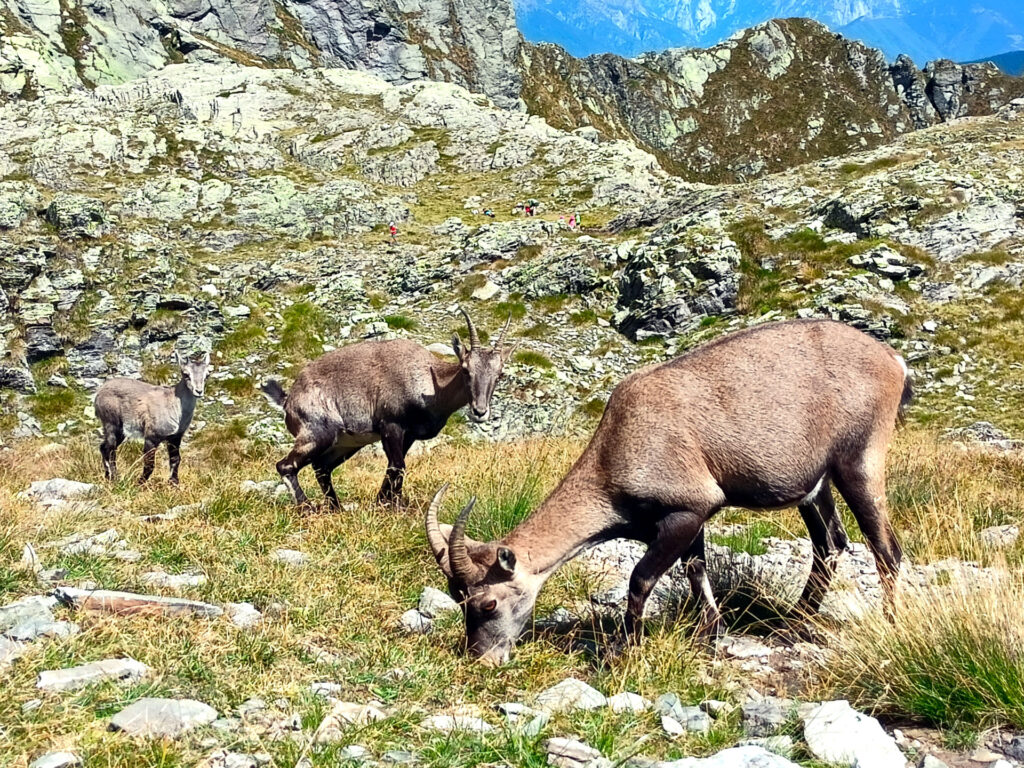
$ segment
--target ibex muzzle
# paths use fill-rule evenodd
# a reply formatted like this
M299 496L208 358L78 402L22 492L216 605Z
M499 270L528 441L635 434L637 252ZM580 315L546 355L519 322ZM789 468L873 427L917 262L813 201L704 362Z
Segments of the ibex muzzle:
M907 368L894 350L849 326L821 319L763 325L721 338L672 361L644 369L628 377L613 391L599 426L580 458L540 507L505 538L496 542L476 542L464 534L473 503L463 509L453 527L439 525L437 515L446 486L435 495L424 522L431 550L466 618L467 652L491 664L504 662L529 619L542 585L561 565L590 545L613 538L633 538L649 545L630 578L626 626L629 637L637 635L646 600L657 581L678 559L684 561L692 593L702 605L702 630L717 633L721 621L705 570L703 524L723 506L769 509L797 506L809 530L813 553L812 571L796 609L801 614L816 613L833 574L835 554L846 546L846 536L833 504L832 483L847 502L875 556L887 606L891 606L901 552L887 517L884 470L886 453L899 414L912 396Z

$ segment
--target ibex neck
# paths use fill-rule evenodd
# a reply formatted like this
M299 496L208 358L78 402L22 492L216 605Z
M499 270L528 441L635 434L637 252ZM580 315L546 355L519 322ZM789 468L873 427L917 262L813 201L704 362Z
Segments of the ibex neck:
M459 362L454 363L438 360L434 366L435 402L439 409L451 414L468 404L470 400L470 392L466 375Z
M586 453L539 508L503 540L516 554L518 562L529 571L545 580L566 562L591 545L616 537L616 531L623 525L623 520L615 511L611 501L586 466Z
M195 406L197 398L190 388L186 380L183 377L176 385L173 390L175 396L181 403L183 411L191 411Z

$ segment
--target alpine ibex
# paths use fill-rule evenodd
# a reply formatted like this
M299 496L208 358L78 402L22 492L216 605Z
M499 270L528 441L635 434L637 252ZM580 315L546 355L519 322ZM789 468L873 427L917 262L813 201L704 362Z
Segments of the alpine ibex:
M142 437L144 441L142 474L138 483L145 483L153 472L157 447L163 442L167 441L171 483L177 485L181 441L191 422L197 399L203 395L210 366L210 357L208 352L201 358L182 358L176 351L175 356L181 372L181 380L173 387L163 387L128 378L111 378L98 389L94 403L94 410L103 427L104 437L100 445L106 476L109 480L116 481L118 477L116 459L117 448L128 435Z
M511 316L490 350L482 346L476 329L467 312L460 308L467 322L470 344L467 350L456 333L451 340L458 362L446 362L411 340L367 341L332 351L306 366L287 393L277 381L270 380L261 388L270 400L284 409L288 431L296 438L292 450L275 466L300 505L308 502L297 478L299 470L312 463L318 483L332 507L340 507L332 479L333 470L365 446L380 440L389 464L377 499L386 502L401 497L406 455L415 441L435 438L455 411L469 404L469 418L476 423L489 418L491 397L511 350L502 347Z
M846 537L834 508L831 485L835 484L852 511L875 556L887 604L891 608L901 551L886 514L885 456L897 419L912 394L906 364L891 348L844 324L822 320L799 320L756 327L720 338L676 359L635 372L615 388L595 434L575 465L535 512L502 540L488 543L470 540L464 532L473 500L462 511L453 527L438 525L437 514L446 485L436 495L425 516L428 541L454 598L464 607L468 652L491 663L504 662L532 612L539 590L552 573L586 547L605 540L624 537L644 541L649 547L631 574L626 619L627 637L637 634L646 599L657 581L676 560L683 558L694 596L703 603L703 629L717 631L721 619L705 572L703 526L724 505L759 509L798 506L813 544L812 571L796 609L816 613L833 574L835 550L845 547Z

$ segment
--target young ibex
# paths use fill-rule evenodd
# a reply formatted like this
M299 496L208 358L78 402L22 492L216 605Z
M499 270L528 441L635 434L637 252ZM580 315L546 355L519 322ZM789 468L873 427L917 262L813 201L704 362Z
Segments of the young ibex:
M587 546L620 536L647 542L648 549L631 574L626 619L627 637L637 633L645 603L656 582L676 560L683 558L694 596L703 603L703 629L717 632L720 618L705 571L703 526L721 507L782 508L796 505L808 527L813 547L812 571L797 607L798 612L815 613L831 580L836 551L846 546L846 535L835 512L831 488L833 482L850 507L875 556L888 607L902 553L886 515L885 456L899 414L912 396L907 368L894 350L843 324L818 319L763 325L723 337L672 361L641 370L625 379L613 392L594 437L567 475L536 511L500 542L471 541L464 533L472 500L452 527L438 525L437 514L445 487L436 494L426 514L426 533L434 555L465 614L468 652L491 663L503 663L530 616L539 590L553 572Z
M384 503L401 497L406 455L415 441L435 438L455 411L470 404L469 419L479 423L489 418L491 397L511 350L502 346L511 317L490 349L482 347L477 330L464 308L470 343L468 350L454 334L451 342L458 362L446 362L411 340L367 341L332 351L306 366L286 394L279 382L270 380L261 388L270 400L284 409L287 428L295 438L293 449L275 466L300 505L308 503L296 476L305 465L312 464L318 483L333 508L340 506L332 480L332 471L366 445L380 440L389 463L378 497Z
M209 352L200 358L182 358L176 352L176 358L182 377L174 387L163 387L128 378L112 378L105 382L97 392L94 403L95 414L102 424L104 435L100 448L107 479L116 481L118 476L116 458L117 448L127 436L142 437L144 441L143 468L139 483L145 483L153 473L156 449L163 442L167 441L171 483L177 485L181 441L192 420L197 399L203 395L210 364Z

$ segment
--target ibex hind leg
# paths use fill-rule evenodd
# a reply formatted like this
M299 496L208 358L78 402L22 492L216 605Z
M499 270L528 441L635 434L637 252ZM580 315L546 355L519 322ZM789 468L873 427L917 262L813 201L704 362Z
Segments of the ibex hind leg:
M812 565L809 577L799 600L794 608L794 615L798 618L808 618L817 614L831 583L839 554L847 548L848 538L840 518L836 510L830 482L826 480L815 497L798 508L808 530L812 545Z
M332 475L334 470L358 451L359 447L342 451L318 456L311 461L317 481L324 495L332 509L336 510L340 509L340 503L333 482Z
M298 474L300 470L330 448L331 443L330 439L301 430L296 436L294 445L290 452L276 464L276 469L289 488L297 505L309 507L309 501L298 480Z
M892 617L895 603L895 587L902 555L902 551L888 518L884 476L884 451L871 453L867 452L857 459L839 466L834 473L835 484L852 512L874 556L883 591L883 604L887 616Z
M709 640L714 640L724 632L724 624L707 575L705 532L703 525L689 548L681 558L686 566L686 572L692 596L700 611L700 622L697 628L697 636Z
M118 481L118 474L116 456L118 447L124 440L124 434L122 429L119 425L111 424L104 424L104 437L100 444L100 451L103 462L105 475L109 481L114 482Z

